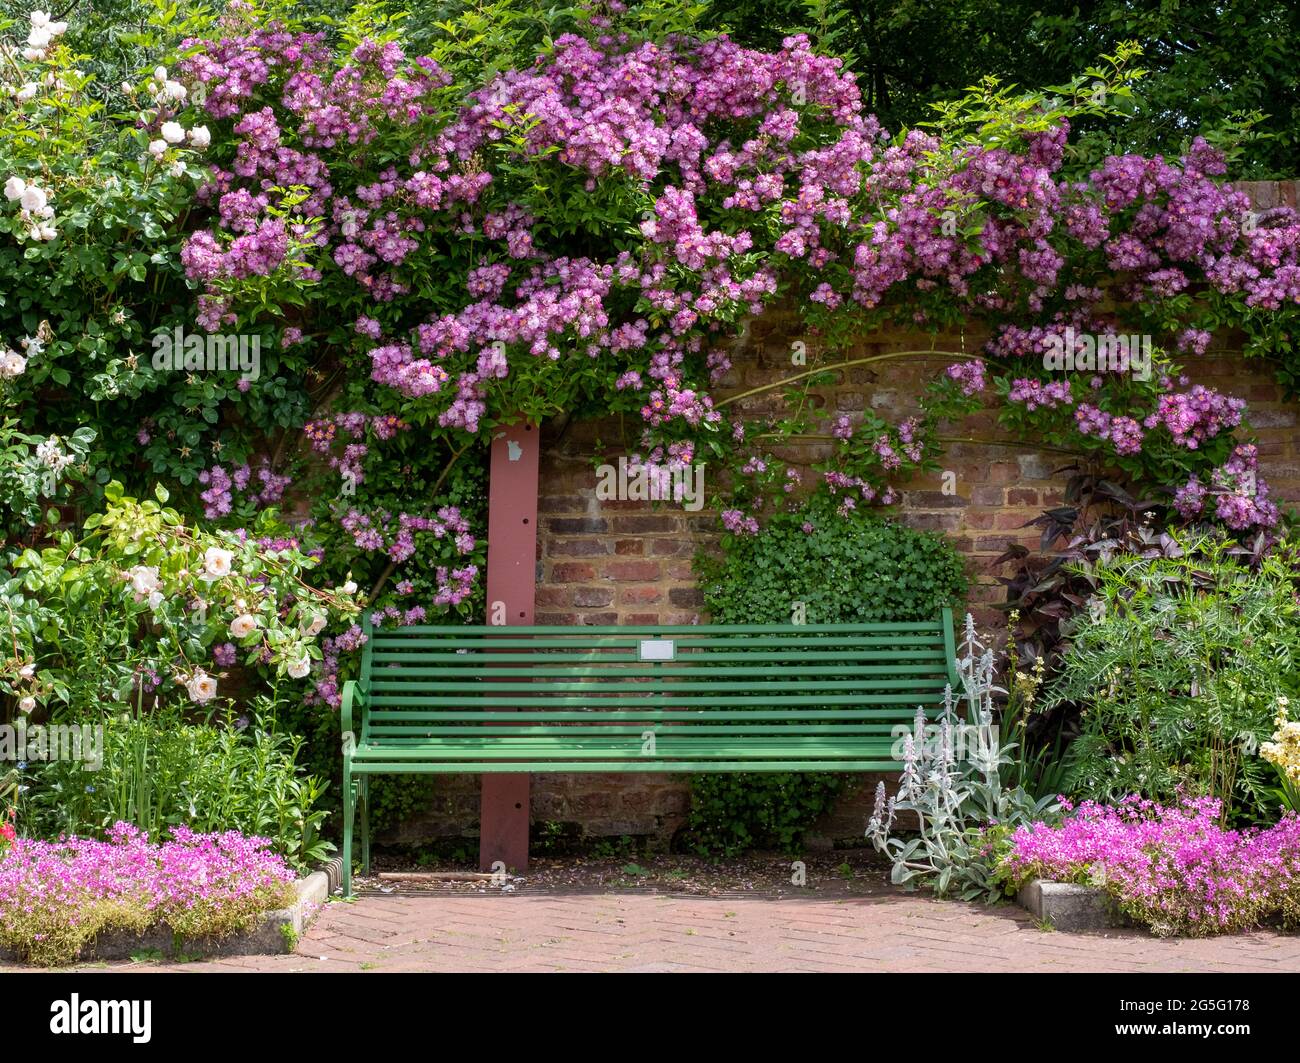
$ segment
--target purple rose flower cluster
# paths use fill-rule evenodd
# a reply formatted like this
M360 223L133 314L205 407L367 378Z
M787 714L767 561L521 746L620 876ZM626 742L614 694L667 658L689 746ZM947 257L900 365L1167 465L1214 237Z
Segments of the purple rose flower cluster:
M229 473L222 465L215 465L200 472L198 478L204 489L200 494L206 518L214 519L231 514L236 492L259 507L273 505L279 502L292 481L289 476L276 473L271 469L269 461L264 461L255 469L247 463L236 467Z
M352 508L340 519L341 526L352 535L354 543L358 548L368 551L381 551L397 562L405 561L416 552L415 535L419 533L430 533L437 539L447 539L453 543L457 554L464 556L473 553L477 542L470 532L469 524L456 506L439 508L435 517L427 517L402 513L395 515L384 511L371 515Z
M1210 291L1265 311L1300 305L1300 217L1284 209L1254 220L1246 196L1222 184L1223 157L1198 138L1181 160L1113 155L1081 182L1062 177L1067 121L1007 145L952 144L916 129L895 142L863 108L853 77L796 35L771 54L744 48L728 39L640 41L615 31L563 36L531 68L501 73L448 111L448 74L429 58L409 59L396 43L361 42L346 56L331 55L320 35L255 23L237 3L221 21L221 39L194 43L183 73L205 86L208 115L229 125L235 156L204 190L214 227L191 238L182 256L189 276L204 287L205 318L223 321L240 280L279 272L354 285L370 304L352 329L367 350L371 380L429 408L442 428L477 432L502 384L520 369L586 357L604 363L612 390L639 392L646 447L718 428L723 415L705 389L726 374L727 357L713 349L740 317L765 311L788 280L817 313L881 309L924 324L939 296L955 311L996 326L986 353L1016 374L1009 400L1045 415L1074 402L1067 384L1037 380L1015 361L1040 355L1064 328L1114 332L1110 311ZM1170 380L1157 410L1121 407L1104 396L1075 410L1075 429L1127 457L1142 453L1149 431L1162 426L1189 449L1240 422L1240 404L1207 388L1178 391ZM511 194L510 166L552 166L557 183L576 178L590 194L608 186L648 204L630 239L575 246ZM463 292L449 311L396 302L462 259ZM356 176L356 149L384 139L403 146L379 172ZM298 232L281 207L291 185L307 189L299 214L323 218L320 229ZM986 390L985 361L948 371L967 398ZM1209 333L1190 322L1168 338L1184 353L1207 350ZM735 509L723 522L735 532L751 521ZM1264 519L1268 509L1238 510L1232 519ZM360 451L339 465L359 469Z

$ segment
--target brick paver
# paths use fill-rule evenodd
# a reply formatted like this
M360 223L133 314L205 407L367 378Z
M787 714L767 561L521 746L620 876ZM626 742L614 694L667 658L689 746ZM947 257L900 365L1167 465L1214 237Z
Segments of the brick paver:
M131 965L133 969L330 972L335 971L965 971L1300 971L1300 936L1266 932L1199 940L1160 940L1138 931L1074 934L1040 930L1020 908L937 901L928 897L884 891L865 896L832 886L814 893L742 893L705 896L630 890L598 892L532 891L370 893L351 903L328 903L292 955L234 958L176 965Z

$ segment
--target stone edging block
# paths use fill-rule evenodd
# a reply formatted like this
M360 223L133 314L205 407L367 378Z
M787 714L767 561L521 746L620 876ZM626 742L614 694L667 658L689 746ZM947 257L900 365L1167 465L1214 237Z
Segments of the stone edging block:
M1090 886L1033 879L1025 884L1017 894L1017 902L1038 920L1060 931L1089 931L1124 927L1132 925L1116 908L1109 896L1101 889Z

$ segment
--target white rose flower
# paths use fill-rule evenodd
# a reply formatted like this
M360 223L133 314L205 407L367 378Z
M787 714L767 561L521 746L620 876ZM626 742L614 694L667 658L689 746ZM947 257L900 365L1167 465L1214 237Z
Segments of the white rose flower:
M22 208L30 212L40 212L47 206L48 198L44 190L34 185L27 185L19 197L19 202Z
M25 371L27 362L25 358L10 349L0 356L0 378L13 379L19 376Z
M7 199L11 202L19 200L26 189L26 184L24 180L16 176L10 176L7 180L4 187L4 193Z
M67 22L55 22L47 12L35 10L29 16L29 21L33 31L43 31L52 36L57 36L66 32Z
M357 585L353 580L348 580L340 589L342 594L347 595L353 594L358 590Z
M26 663L19 670L19 675L24 679L31 679L35 673L35 665L31 663Z
M255 630L258 625L258 620L254 615L244 614L235 618L229 626L229 633L232 638L242 639Z
M51 436L48 440L37 445L35 454L40 464L54 468L61 467L63 455L59 445L58 436Z
M178 102L185 100L188 94L188 91L185 86L178 82L173 80L168 80L163 83L160 96Z
M19 201L22 208L30 212L40 212L47 206L48 198L44 190L34 185L27 185L19 197Z
M138 600L158 589L159 583L159 572L157 568L152 566L136 566L127 571L127 575L133 591L136 595Z
M153 78L161 84L166 82L168 73L165 66L159 65L161 66L156 67L153 73Z
M155 590L148 595L148 604L151 610L156 612L160 608L164 601L164 597L161 591Z
M165 154L167 148L167 144L165 140L159 139L150 142L148 146L149 153L158 158Z
M215 679L199 668L185 684L190 697L195 703L204 704L216 695L217 683Z
M321 614L314 614L304 630L306 637L313 637L319 633L325 626L327 621L325 616Z
M160 131L163 138L167 143L172 145L181 143L185 138L185 130L179 123L172 121L163 123Z
M33 99L39 91L41 85L33 82L22 85L15 93L16 98L21 101L25 101Z
M297 660L290 661L287 667L288 674L291 678L298 679L306 677L310 672L311 662L310 656L304 653L302 657Z
M193 147L200 150L205 149L210 145L211 139L210 132L206 126L195 126L189 132L189 138Z
M232 568L233 552L217 547L209 547L204 553L204 578L211 579L220 579L231 574Z
M28 47L23 50L22 55L25 60L32 62L40 61L45 58L45 52L43 48L33 47Z
M31 48L43 50L49 46L52 41L53 35L45 28L33 28L28 37L27 43Z
M57 235L57 230L52 226L46 223L43 223L34 227L33 233L35 239L45 242L55 239Z
M34 697L30 696L26 696L19 701L18 706L21 712L25 713L31 713L36 707L36 701Z

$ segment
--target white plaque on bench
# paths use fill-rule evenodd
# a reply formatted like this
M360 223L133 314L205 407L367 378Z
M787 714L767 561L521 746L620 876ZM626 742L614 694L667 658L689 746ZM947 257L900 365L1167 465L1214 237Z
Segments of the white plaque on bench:
M642 639L639 643L639 661L670 661L675 660L675 641L670 639Z

